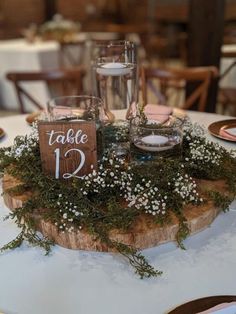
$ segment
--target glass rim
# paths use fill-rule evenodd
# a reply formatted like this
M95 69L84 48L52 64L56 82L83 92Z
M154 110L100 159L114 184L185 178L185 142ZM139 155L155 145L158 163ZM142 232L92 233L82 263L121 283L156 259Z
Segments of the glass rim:
M52 98L51 99L47 101L47 108L52 107L56 107L61 105L56 105L56 104L57 99L59 101L65 99L90 99L98 101L99 104L102 105L103 105L103 103L102 99L96 96L84 95L69 95L65 96L60 96ZM68 107L66 106L60 106L63 107Z
M104 57L99 57L95 58L96 65L97 64L101 64L110 62L115 63L121 63L129 65L129 64L132 65L136 66L138 65L134 62L129 61L127 62L123 62L118 59L118 60L114 57L116 56L102 56Z
M141 123L136 123L135 124L137 117L133 117L135 118L131 119L131 128L134 127L141 129L152 130L150 131L161 130L161 129L165 130L169 128L170 129L181 129L184 123L184 119L181 118L172 114L155 114L155 116L161 116L166 117L173 118L173 124L167 124L169 119L163 122L156 120L149 118L151 119L147 119L147 121L157 121L153 123L145 123L147 124Z
M95 45L101 47L99 46L103 47L107 47L107 48L115 46L117 46L115 47L119 46L136 47L136 44L134 42L127 40L109 40L102 42L97 42L97 44L95 40Z

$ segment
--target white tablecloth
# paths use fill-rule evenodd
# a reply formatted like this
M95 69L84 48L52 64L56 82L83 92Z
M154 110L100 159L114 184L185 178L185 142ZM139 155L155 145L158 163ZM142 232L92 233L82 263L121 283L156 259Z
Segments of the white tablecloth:
M236 258L236 210L236 203L231 205L232 210L228 213L221 213L209 228L202 232L190 237L185 241L186 251L177 248L175 243L169 243L144 251L145 256L149 259L150 263L164 272L161 277L141 280L135 276L132 269L121 256L114 254L79 251L74 251L55 246L50 257L45 257L40 249L29 247L25 244L16 250L0 254L0 312L4 310L6 314L96 314L163 314L175 307L190 300L211 295L236 294L235 272ZM29 132L30 128L25 121L25 115L0 119L0 126L6 130L8 137L0 144L2 146L11 144L15 135ZM0 246L13 238L18 231L13 221L2 222L2 218L9 212L0 198ZM213 121L225 119L228 117L211 114L193 112L189 114L193 121L197 121L206 126ZM236 148L236 145L218 140L227 148ZM217 140L209 135L212 140Z

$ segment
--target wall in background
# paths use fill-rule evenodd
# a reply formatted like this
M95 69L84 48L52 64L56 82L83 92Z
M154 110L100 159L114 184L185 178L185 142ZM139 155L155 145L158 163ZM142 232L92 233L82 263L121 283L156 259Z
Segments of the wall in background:
M183 26L187 24L188 20L188 0L98 0L0 0L0 39L6 38L19 37L22 29L28 26L32 23L40 24L44 22L46 18L46 3L53 2L57 12L61 14L65 17L76 21L80 21L84 30L97 31L105 31L107 24L124 23L133 23L136 25L144 25L150 23L153 27L159 24L175 24ZM227 0L225 19L236 22L236 0Z
M44 1L40 0L1 0L0 9L0 21L1 31L0 36L3 38L10 38L20 36L22 29L29 26L31 23L42 24L45 18L45 12Z

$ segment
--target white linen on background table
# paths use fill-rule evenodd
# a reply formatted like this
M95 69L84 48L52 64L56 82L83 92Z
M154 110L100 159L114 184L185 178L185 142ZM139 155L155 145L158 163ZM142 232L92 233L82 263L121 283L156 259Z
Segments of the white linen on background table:
M59 44L53 41L45 42L28 43L23 39L17 39L13 40L8 40L0 41L0 105L9 110L19 110L18 102L13 84L6 79L6 73L11 72L26 72L47 70L49 69L58 68L59 62ZM36 83L23 83L23 85L42 105L46 104L50 97L46 86L47 85L41 82ZM35 107L28 101L26 101L26 110L29 111L35 110Z
M8 40L0 40L0 105L6 109L11 110L19 110L19 107L13 84L6 79L6 73L13 71L24 71L29 72L56 69L60 66L60 46L58 42L54 41L36 41L32 43L27 42L25 39L12 39ZM78 62L79 54L79 48L81 53L80 55L81 61L87 72L87 74L84 80L84 87L90 95L91 91L90 65L92 50L92 40L100 38L109 39L117 39L118 33L101 33L93 32L91 33L79 33L77 37L78 41L85 41L85 51L81 48L75 46L75 47L68 48L71 55L75 54L75 58ZM50 97L46 84L42 82L36 83L23 83L23 85L37 101L45 107ZM26 99L26 110L29 112L33 112L36 108L31 102Z
M220 87L225 88L236 88L236 65L235 67L231 69L231 71L227 74L225 78L222 79L220 83ZM221 58L220 67L220 71L221 75L235 60L236 62L236 58L227 58L223 57ZM236 50L236 45L234 44L232 45L223 45L222 48L222 52L235 52Z
M162 277L141 280L134 274L132 269L120 255L115 254L69 250L58 246L53 247L50 257L44 257L42 249L29 247L26 243L14 251L7 252L0 254L0 310L8 314L66 314L163 314L175 307L193 299L214 295L221 295L236 294L235 274L236 256L236 211L231 211L227 213L221 213L209 228L195 235L191 236L185 241L186 251L177 248L175 243L169 243L143 251L145 255L153 266L163 271ZM0 125L8 133L8 137L0 143L1 147L12 144L14 135L28 133L30 128L25 121L25 115L0 119ZM19 233L16 226L11 220L2 222L2 218L9 212L0 197L0 247ZM219 120L230 118L213 114L189 112L189 116L195 121L199 122L207 127L209 123ZM236 144L215 139L209 134L209 138L221 143L227 148L236 148ZM236 208L236 201L230 207ZM119 117L124 113L120 112Z

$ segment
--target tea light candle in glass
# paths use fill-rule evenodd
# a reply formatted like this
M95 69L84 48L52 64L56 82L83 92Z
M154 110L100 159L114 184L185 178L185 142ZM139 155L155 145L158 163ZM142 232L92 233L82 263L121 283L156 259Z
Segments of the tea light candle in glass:
M105 105L106 110L110 111L115 110L128 109L131 103L137 103L137 90L138 86L137 75L137 64L127 63L118 60L117 62L115 58L100 58L96 64L96 75L97 91L98 95L103 101Z
M98 50L97 58L94 58L92 65L93 86L94 94L102 99L105 105L105 110L109 112L113 111L113 114L116 115L115 111L118 110L128 109L131 104L137 104L138 96L138 86L137 63L137 51L136 46L134 43L127 41L113 41L100 45L97 46Z
M181 129L182 121L177 118L171 117L173 116L168 116L168 118L162 120L166 120L165 123L161 123L150 120L145 123L140 123L140 121L134 120L131 124L130 135L131 159L138 161L145 161L150 160L154 161L161 157L177 157L181 154L182 146L182 131Z

